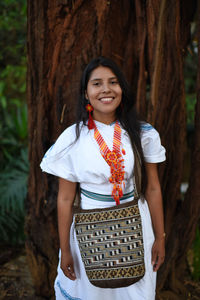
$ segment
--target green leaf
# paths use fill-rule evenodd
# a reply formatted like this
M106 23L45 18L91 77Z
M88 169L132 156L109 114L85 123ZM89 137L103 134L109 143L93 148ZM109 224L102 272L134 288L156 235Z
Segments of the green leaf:
M24 204L27 192L27 186L29 166L28 159L28 149L22 149L19 157L12 158L11 162L5 169L1 171L0 176L0 232L1 240L6 241L8 236L12 236L11 240L16 242L20 240L19 236L24 238L23 230L23 225L25 213Z

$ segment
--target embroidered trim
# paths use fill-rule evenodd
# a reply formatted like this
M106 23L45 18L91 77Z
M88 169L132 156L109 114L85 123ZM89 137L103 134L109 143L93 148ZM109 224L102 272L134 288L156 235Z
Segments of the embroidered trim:
M145 131L149 131L149 130L153 129L153 126L149 124L142 124L141 127L141 129Z
M57 281L57 285L59 288L61 293L65 299L70 300L82 300L79 298L73 297L68 294L61 286L59 281Z
M94 200L108 202L114 202L114 200L112 196L111 195L107 195L95 193L91 192L81 188L81 194L82 194L87 197ZM120 201L123 200L125 200L129 198L134 196L134 190L130 192L123 195L120 199Z
M49 149L44 156L45 159L48 155L46 154L49 154L53 148L55 144L55 142Z

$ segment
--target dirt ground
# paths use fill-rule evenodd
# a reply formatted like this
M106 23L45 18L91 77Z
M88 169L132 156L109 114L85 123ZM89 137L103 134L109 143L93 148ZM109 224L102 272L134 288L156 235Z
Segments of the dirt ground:
M7 249L0 247L1 251L0 256L0 300L16 300L20 299L35 300L43 300L43 298L37 297L35 293L31 276L27 265L26 258L25 250L23 248L19 248L13 249L8 247Z
M44 300L44 298L37 297L35 294L32 279L27 265L26 258L25 250L23 248L19 248L15 249L6 247L0 247L0 300L16 300L20 299L35 300ZM200 300L200 282L194 282L190 280L185 279L185 284L189 291L187 300Z

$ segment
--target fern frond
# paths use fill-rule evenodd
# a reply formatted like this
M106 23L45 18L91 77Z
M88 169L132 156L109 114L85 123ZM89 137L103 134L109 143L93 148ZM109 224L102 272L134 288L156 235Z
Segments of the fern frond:
M11 160L9 164L0 174L0 232L1 240L7 241L7 240L11 241L16 242L22 238L23 234L23 225L25 212L24 209L24 202L27 192L27 184L29 167L28 160L27 149L23 149L21 153L20 157Z
M4 175L0 177L1 182L0 185L0 206L2 211L4 212L15 211L16 214L20 214L23 213L24 209L24 200L26 196L27 190L27 173L24 172L20 170L13 169L8 173L4 173Z

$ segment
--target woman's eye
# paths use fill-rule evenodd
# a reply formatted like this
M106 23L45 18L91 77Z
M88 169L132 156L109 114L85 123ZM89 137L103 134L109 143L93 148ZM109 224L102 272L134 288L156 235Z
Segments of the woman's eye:
M93 83L94 86L99 86L101 84L98 82Z
M118 81L114 80L116 81L111 81L111 83L112 85L117 84L118 84Z

